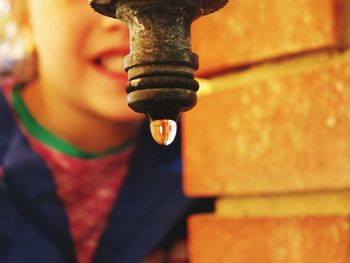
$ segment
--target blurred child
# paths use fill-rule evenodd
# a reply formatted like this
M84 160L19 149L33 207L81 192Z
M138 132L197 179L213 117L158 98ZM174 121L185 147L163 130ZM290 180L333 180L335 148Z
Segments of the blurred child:
M37 62L37 74L32 80L14 85L5 85L0 94L0 263L63 263L74 262L83 263L186 262L185 217L198 201L184 197L181 188L181 162L180 135L172 145L165 148L154 143L143 120L143 116L135 113L127 107L124 87L128 77L123 69L124 56L128 54L129 43L127 26L121 22L95 13L84 0L14 0L13 9L19 11L16 16L19 25L29 25L30 33L34 43Z

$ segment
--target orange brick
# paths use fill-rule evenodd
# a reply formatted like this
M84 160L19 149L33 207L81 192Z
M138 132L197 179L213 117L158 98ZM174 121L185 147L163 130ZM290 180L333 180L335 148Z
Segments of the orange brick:
M350 256L350 244L349 217L343 216L313 217L269 218L226 218L215 216L209 216L203 215L190 218L189 233L189 250L191 263L212 263L216 262L225 263L340 263L348 263Z
M340 62L331 56L329 65L309 69L309 64L288 67L288 62L269 66L264 70L251 70L240 80L239 74L232 74L225 80L213 79L211 83L228 87L215 91L210 95L200 96L198 106L188 113L184 114L184 186L186 194L195 196L222 195L233 195L350 189L350 139L350 52ZM285 68L286 73L263 77L265 72L279 71Z
M235 66L247 64L280 56L311 50L341 45L342 18L341 14L345 7L340 5L339 0L297 0L293 1L287 0L229 0L228 5L218 12L199 19L193 25L192 32L193 48L200 56L200 67L199 74L204 75Z

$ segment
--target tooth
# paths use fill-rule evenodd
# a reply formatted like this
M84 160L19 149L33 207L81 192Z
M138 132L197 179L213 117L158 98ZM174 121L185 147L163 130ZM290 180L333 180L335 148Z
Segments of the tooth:
M114 57L112 58L104 58L101 60L101 64L109 71L123 71L124 69L124 58L120 57Z

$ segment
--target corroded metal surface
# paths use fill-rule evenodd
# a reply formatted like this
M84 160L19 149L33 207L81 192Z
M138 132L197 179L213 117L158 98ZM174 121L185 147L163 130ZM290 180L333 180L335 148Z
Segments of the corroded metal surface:
M202 16L218 10L226 4L227 0L184 0L180 1L164 0L93 0L89 3L96 11L104 15L116 18L128 23L130 32L130 53L125 59L125 68L128 73L129 81L126 88L128 95L128 104L134 111L146 114L150 121L160 119L177 120L180 113L188 110L195 106L197 99L196 91L199 87L198 83L194 78L194 74L198 67L198 56L191 51L190 28L193 21Z
M104 15L110 16L111 17L116 18L116 13L118 6L122 4L125 0L89 0L90 5L98 12ZM188 2L192 2L195 5L200 6L203 10L203 15L206 15L216 11L221 8L227 4L228 0L191 0ZM147 0L149 1L142 1L145 2L151 2L151 0ZM186 2L182 0L180 1L177 2ZM156 1L152 0L154 1L152 2L158 2ZM126 0L128 1L131 2L130 0ZM162 2L166 2L168 1L164 1Z

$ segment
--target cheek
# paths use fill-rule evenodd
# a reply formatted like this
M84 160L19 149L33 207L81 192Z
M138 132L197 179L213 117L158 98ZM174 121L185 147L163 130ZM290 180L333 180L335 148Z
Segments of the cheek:
M69 1L70 5L66 8L67 10L62 18L63 20L62 24L66 25L67 27L65 30L67 35L69 35L72 50L75 54L80 53L84 54L85 50L85 46L86 46L92 32L96 26L97 21L97 17L89 6L87 1L81 1L74 4Z
M32 22L33 26L33 31L37 49L38 49L38 53L45 57L44 59L54 58L58 61L66 59L76 59L83 56L84 48L86 41L88 37L92 22L84 15L69 9L64 12L62 11L57 11L57 14L50 16L50 14L45 15L43 20L43 17L34 17ZM32 15L36 15L35 11Z

